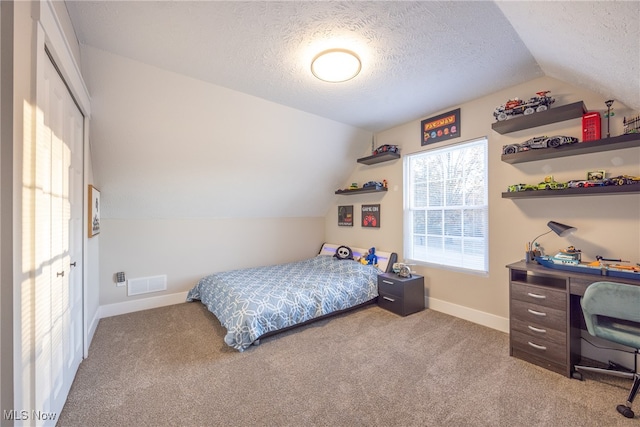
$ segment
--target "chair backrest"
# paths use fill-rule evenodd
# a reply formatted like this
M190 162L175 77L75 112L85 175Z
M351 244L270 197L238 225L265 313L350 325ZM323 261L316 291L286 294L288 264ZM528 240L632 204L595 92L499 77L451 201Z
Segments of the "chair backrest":
M590 334L615 342L635 348L640 348L640 286L609 282L595 282L587 287L586 291L581 300L581 304L587 328Z

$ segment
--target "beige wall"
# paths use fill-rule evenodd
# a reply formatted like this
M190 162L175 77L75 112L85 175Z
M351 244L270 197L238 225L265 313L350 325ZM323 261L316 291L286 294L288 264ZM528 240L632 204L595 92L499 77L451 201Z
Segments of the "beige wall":
M179 292L185 292L192 288L200 278L208 274L225 270L286 262L313 256L317 254L323 241L324 219L320 218L265 218L191 219L103 219L101 223L100 244L100 306ZM115 287L114 274L119 271L124 271L129 279L167 274L168 291L127 297L127 287Z
M461 105L461 137L451 142L460 142L486 136L489 141L489 272L486 277L417 264L415 271L424 275L432 305L454 313L459 312L473 318L477 313L490 326L505 325L508 312L507 264L522 259L526 242L549 229L545 225L550 219L575 226L579 229L573 236L564 239L550 233L538 241L550 252L572 244L583 250L584 259L592 260L597 255L620 258L634 262L640 261L640 195L628 195L514 200L500 198L508 185L518 183L537 183L550 173L559 181L584 178L587 171L605 169L610 176L622 174L640 175L640 148L636 148L514 165L506 164L500 160L503 145L523 141L534 136L558 134L581 137L581 120L577 119L503 135L491 130L493 108L514 97L526 98L541 90L549 90L556 99L555 107L583 100L590 111L606 109L605 98L550 78L541 78ZM366 181L388 179L390 191L383 195L336 196L326 218L326 240L367 247L376 246L384 250L397 251L402 259L403 244L403 159L372 166L359 165L344 185L354 181L361 184ZM358 223L360 205L364 203L381 203L382 226L379 230L365 229L356 224L353 228L337 226L337 205L353 203ZM375 144L399 144L404 155L428 149L420 145L420 119L379 133ZM614 102L615 115L611 120L611 136L622 134L622 118L633 114L623 105ZM441 113L433 112L423 118ZM441 142L433 147L444 146ZM362 156L371 154L363 151Z
M192 288L202 276L221 270L291 261L316 254L324 240L324 218L333 193L318 188L332 188L347 177L354 167L351 160L371 142L371 133L297 110L151 66L87 46L82 46L83 70L92 98L91 148L96 186L101 192L101 233L88 242L100 245L99 284L101 315L111 315L156 305L185 301L181 294ZM128 297L126 287L116 287L113 274L123 270L130 279L167 274L167 290Z

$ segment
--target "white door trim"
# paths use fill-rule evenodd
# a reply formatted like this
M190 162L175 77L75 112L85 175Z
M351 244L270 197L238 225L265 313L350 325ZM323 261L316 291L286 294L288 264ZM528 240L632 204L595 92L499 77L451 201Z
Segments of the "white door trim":
M30 23L34 44L24 47L30 51L29 72L37 83L37 76L43 65L43 61L50 61L45 52L45 46L52 56L72 95L84 117L84 164L82 168L82 185L85 190L89 180L87 159L88 147L88 131L91 112L89 94L81 75L79 67L75 60L62 25L51 0L42 0L29 3L32 21ZM22 304L30 298L30 284L22 281L24 277L14 274L13 293L14 307L13 320L13 366L13 388L14 394L13 403L15 408L32 408L34 395L32 371L34 354L25 359L24 351L33 350L23 345L23 341L31 338L30 333L23 328L30 326L22 321L23 313ZM88 335L88 319L93 319L97 313L87 313L86 295L89 286L87 268L87 236L83 232L83 301L82 305L83 319L83 352L86 357L89 342ZM31 140L36 136L36 120L32 113L37 114L37 107L32 109L24 110L24 124L29 123L29 127L23 129L26 144L32 144ZM17 245L21 247L23 239L28 239L19 228L16 237L19 241ZM87 215L84 211L82 230L87 228ZM83 196L83 206L86 205L86 190ZM17 175L19 182L18 188L22 187L22 179ZM23 260L18 256L19 267ZM39 90L36 82L35 93ZM17 219L18 225L24 220ZM94 293L97 284L93 283ZM18 421L16 425L24 424ZM26 99L28 104L34 105ZM25 211L22 215L30 213Z
M90 179L89 174L89 126L91 114L90 97L79 67L75 60L70 46L64 33L63 27L51 0L40 0L39 7L34 7L33 18L38 21L43 34L38 40L38 60L49 60L46 55L41 58L40 53L44 54L45 44L52 57L84 117L84 157L83 188L87 188ZM88 255L87 244L87 235L83 239L83 292L85 296L83 304L83 358L88 357L88 350L95 327L92 328L94 318L97 313L90 313L86 297L89 284L89 274L87 266ZM86 198L83 204L84 208L83 217L83 230L87 230Z

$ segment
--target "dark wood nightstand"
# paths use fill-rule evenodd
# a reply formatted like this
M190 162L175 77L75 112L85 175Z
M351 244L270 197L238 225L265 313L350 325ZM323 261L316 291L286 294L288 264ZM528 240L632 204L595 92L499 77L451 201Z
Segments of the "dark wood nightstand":
M413 274L412 277L405 278L399 276L394 273L385 273L378 276L378 290L379 294L378 301L379 306L402 316L405 316L423 310L425 306L424 280L423 276Z

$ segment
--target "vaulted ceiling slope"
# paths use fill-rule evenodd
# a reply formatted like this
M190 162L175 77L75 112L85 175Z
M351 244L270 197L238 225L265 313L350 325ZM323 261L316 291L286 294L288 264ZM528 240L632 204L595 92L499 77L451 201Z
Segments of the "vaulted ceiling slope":
M640 1L627 2L427 1L345 2L323 1L66 1L79 42L125 57L373 132L380 131L544 75L577 85L617 100L636 110L640 110ZM337 84L319 81L310 73L310 61L319 52L333 46L355 50L362 59L362 73L352 80Z

